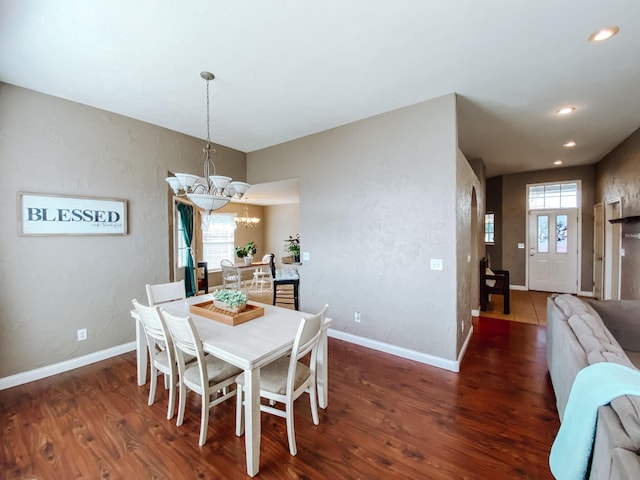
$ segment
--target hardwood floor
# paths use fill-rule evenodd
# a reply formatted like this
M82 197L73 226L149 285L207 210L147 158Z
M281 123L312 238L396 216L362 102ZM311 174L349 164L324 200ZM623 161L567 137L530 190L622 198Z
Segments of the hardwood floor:
M261 470L257 478L274 479L549 479L548 454L559 423L545 362L545 331L543 326L483 318L474 319L474 332L459 373L453 373L333 339L329 339L329 407L320 413L320 426L313 425L306 395L295 404L298 456L289 456L284 419L262 414ZM0 430L2 438L0 473L1 479L246 479L244 439L234 436L235 400L212 408L206 445L198 448L200 409L197 396L190 396L183 426L166 419L167 395L160 382L155 405L147 406L148 386L137 387L134 352L92 365L0 392Z
M496 318L537 325L546 325L546 308L547 298L552 294L548 292L533 291L511 290L510 293L511 299L510 314L506 316L503 312L503 297L499 295L492 295L486 311L481 312L481 316Z

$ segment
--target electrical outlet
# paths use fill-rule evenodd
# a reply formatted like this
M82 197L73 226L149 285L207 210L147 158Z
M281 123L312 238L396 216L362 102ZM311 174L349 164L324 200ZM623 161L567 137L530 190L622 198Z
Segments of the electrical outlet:
M357 310L354 314L354 320L356 323L360 323L361 321L361 313L358 311Z
M81 329L78 329L77 332L77 340L79 341L83 341L87 339L87 329L85 328Z

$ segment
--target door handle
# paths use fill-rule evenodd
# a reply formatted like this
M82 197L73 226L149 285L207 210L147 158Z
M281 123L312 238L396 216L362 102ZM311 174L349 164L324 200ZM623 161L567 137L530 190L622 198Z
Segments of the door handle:
M530 248L530 256L534 256L535 252L535 249L534 248Z

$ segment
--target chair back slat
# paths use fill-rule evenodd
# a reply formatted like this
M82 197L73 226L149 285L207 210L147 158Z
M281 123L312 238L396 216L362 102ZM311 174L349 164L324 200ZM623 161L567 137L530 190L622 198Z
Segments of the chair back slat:
M155 305L177 300L184 300L186 297L186 293L184 280L179 281L153 285L151 284L146 284L146 288L149 305Z
M134 298L132 302L143 326L145 335L147 341L149 352L152 362L155 362L157 353L161 351L165 351L168 357L168 363L172 366L175 362L175 352L172 337L166 324L159 311L159 307L155 306L148 306L141 304Z
M161 313L167 325L176 349L191 356L203 356L202 342L201 341L190 316L184 317L174 315L168 312L164 309L161 309Z
M287 381L287 389L292 390L294 386L298 361L311 352L310 370L315 376L317 348L320 340L323 324L324 326L325 316L329 306L325 305L321 311L311 316L303 318L300 322L292 350Z
M134 298L132 302L136 311L137 312L145 330L145 333L155 339L164 342L166 339L166 333L168 333L159 314L158 307L142 305Z

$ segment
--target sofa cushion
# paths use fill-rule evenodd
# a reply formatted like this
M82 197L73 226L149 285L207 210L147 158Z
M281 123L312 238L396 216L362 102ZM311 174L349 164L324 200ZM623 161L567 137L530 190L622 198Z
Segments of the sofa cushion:
M588 303L599 315L607 328L625 350L640 352L640 301L634 300L606 300L602 301L594 300L589 300Z
M576 296L569 294L558 294L551 296L554 302L561 310L567 319L573 314L578 313L596 313L591 306Z
M588 332L599 341L606 344L613 344L617 346L619 345L615 338L608 330L600 318L597 314L593 314L586 312L581 313L575 313L569 317L568 321L573 331L578 337L584 332Z
M605 351L600 351L594 350L589 352L587 356L587 360L589 365L596 363L605 362L615 363L619 364L624 365L631 368L635 368L633 364L629 360L624 353L620 353Z

